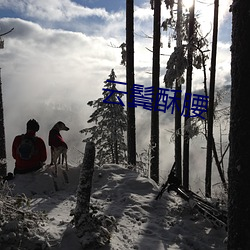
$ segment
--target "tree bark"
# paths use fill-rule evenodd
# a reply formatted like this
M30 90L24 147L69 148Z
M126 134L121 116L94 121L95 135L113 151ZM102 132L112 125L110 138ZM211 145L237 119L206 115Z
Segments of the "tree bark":
M2 95L2 87L1 74L1 70L0 73L0 176L5 177L7 173L7 167L6 152L5 135L4 118L3 102Z
M188 63L186 79L186 94L190 94L190 98L191 100L192 86L193 58L193 43L194 27L195 19L194 14L195 4L195 0L193 0L193 4L190 8L189 10L190 14L189 21L189 29L188 33L189 39L189 45L187 59ZM183 151L183 185L188 191L189 187L189 154L190 138L188 130L184 130ZM186 108L185 113L185 125L189 127L190 123L190 110Z
M180 110L179 111L176 107L175 110L175 154L176 172L177 176L180 181L182 181L182 160L181 133L181 90L182 88L180 83L176 80L175 85L177 93L176 94L177 102L177 106L178 106ZM177 39L176 43L177 47L182 46L182 35L181 31L182 27L182 0L178 0L177 15L177 20L176 27Z
M126 66L126 70L127 92L127 140L128 160L128 164L131 165L136 165L136 135L135 114L135 108L133 107L128 107L129 102L132 102L131 98L131 94L134 83L134 1L132 0L127 0L126 3L126 47L127 51Z
M160 68L160 35L161 7L161 1L159 0L155 0L154 5L154 24L153 47L153 60L152 81L152 85L154 88L154 94L153 107L155 107L157 94L159 86ZM159 183L159 111L154 111L156 110L152 109L151 114L151 160L150 175L153 180L157 183Z
M92 183L92 179L94 170L95 150L95 144L92 142L87 142L85 149L85 153L82 166L80 173L79 183L77 191L77 200L76 207L74 213L74 220L75 224L76 234L79 238L80 244L81 242L82 249L100 249L110 241L112 231L113 231L116 225L115 217L105 215L100 213L96 213L99 211L93 205L90 212L90 200Z
M115 163L118 164L119 164L119 157L118 150L119 152L118 147L117 139L115 139L114 145L115 151L114 149L115 157Z
M77 192L77 201L74 215L74 219L76 228L80 227L89 220L89 213L90 199L92 183L92 178L94 170L95 150L95 146L93 142L87 142L86 144L84 157L82 167L80 171L80 175L78 187Z
M208 119L208 125L207 146L206 167L205 188L205 193L207 197L211 197L211 185L212 165L212 161L213 139L213 127L214 105L214 91L215 87L216 65L217 46L218 28L218 18L219 4L219 0L215 0L214 3L214 15L213 32L212 45L211 62L210 79L209 98Z
M250 249L250 166L250 106L248 100L249 100L250 86L249 82L250 76L250 65L249 61L250 55L250 34L249 30L250 24L250 17L249 13L250 7L250 0L234 0L231 7L232 11L232 23L231 70L232 84L231 95L230 138L230 152L228 173L229 183L228 212L228 250L246 250Z

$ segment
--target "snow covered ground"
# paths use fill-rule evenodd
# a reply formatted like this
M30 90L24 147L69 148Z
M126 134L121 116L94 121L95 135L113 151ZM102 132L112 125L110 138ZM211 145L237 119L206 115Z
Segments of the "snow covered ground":
M174 193L169 194L165 192L160 200L154 200L159 190L154 184L147 179L142 177L137 173L117 165L105 165L100 168L96 169L94 173L91 203L102 212L107 215L116 217L116 228L112 233L110 244L102 249L109 250L123 250L128 249L151 250L199 250L214 249L218 250L226 249L226 245L223 242L226 236L225 228L216 229L207 221L202 217L190 209L187 203ZM79 241L75 234L71 224L72 216L70 216L71 210L75 208L76 202L76 198L75 194L78 183L80 167L71 167L69 173L69 184L65 183L61 171L57 179L59 191L55 191L53 181L49 170L39 173L35 173L19 176L9 182L9 186L14 185L13 194L20 193L25 193L30 198L29 203L29 210L36 211L43 211L48 218L28 228L29 233L25 234L26 240L46 240L50 246L44 249L67 250L78 250L82 249ZM25 249L21 247L25 245L24 238L19 244L19 248L11 248L11 237L18 236L17 229L7 220L0 231L0 250L21 249L29 250L28 243ZM43 249L41 245L35 249Z

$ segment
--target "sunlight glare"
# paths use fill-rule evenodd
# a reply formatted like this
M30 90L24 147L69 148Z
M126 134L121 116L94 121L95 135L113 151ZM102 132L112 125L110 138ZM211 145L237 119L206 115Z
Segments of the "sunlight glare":
M193 4L193 0L183 0L183 3L184 7L188 8L189 9Z

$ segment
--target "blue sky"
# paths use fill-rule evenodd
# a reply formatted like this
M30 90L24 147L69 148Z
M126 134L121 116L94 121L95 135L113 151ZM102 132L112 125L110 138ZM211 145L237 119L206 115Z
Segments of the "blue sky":
M121 21L121 17L125 22L125 5L126 1L124 0L111 1L111 0L106 1L102 0L82 0L77 1L65 0L37 1L29 0L25 1L9 0L3 0L0 4L0 18L2 17L19 18L39 24L45 28L51 28L82 32L91 34L98 33L102 28L100 27L107 25L111 22ZM143 6L150 7L149 2L142 0L136 0L134 5L139 7ZM144 15L141 11L140 16ZM144 17L148 17L147 13Z
M82 136L78 133L86 125L89 115L94 111L87 106L87 102L99 98L102 92L103 82L107 78L112 68L116 71L117 81L125 81L125 67L120 64L121 58L121 50L117 47L125 41L125 0L84 0L80 1L62 0L0 0L0 32L2 33L14 27L13 32L4 37L5 47L0 53L0 65L2 69L3 95L5 114L7 148L9 165L14 166L10 152L13 135L24 132L26 121L31 118L37 119L41 124L40 136L46 140L48 129L59 120L63 120L71 129L65 136L73 153L75 148L81 148ZM144 37L152 35L153 12L150 7L149 0L135 0L135 80L137 84L151 85L152 53L147 49L152 49L152 39ZM228 11L231 0L225 0L220 3L220 21L217 66L217 82L218 87L230 84L230 29L231 15ZM142 148L148 145L149 135L150 113L145 113L138 108L137 113L138 141ZM197 2L197 12L205 35L212 30L213 1L209 0L207 4ZM168 41L167 33L162 32L162 44L161 53L170 55L175 45L175 40L169 50L167 45ZM203 89L203 72L195 72L193 76L194 81L193 90ZM162 87L168 57L161 56L161 85ZM161 127L163 142L169 144L169 128L166 124ZM162 9L162 19L168 15L163 2ZM209 78L209 61L207 67L207 74ZM207 37L211 43L211 32ZM171 151L169 160L174 156ZM162 161L167 157L163 156Z
M80 5L86 6L90 8L105 8L108 12L117 11L121 10L125 8L126 0L119 0L115 1L109 0L108 1L102 0L82 0L78 1L73 1Z

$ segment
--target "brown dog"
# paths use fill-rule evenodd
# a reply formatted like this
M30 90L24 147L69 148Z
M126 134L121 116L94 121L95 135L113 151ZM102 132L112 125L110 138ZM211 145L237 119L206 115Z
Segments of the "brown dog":
M55 167L55 175L57 175L57 168L58 160L62 155L62 165L64 162L65 159L66 170L68 170L67 159L67 151L68 147L66 143L63 139L60 133L60 131L67 131L70 129L62 122L60 121L56 123L50 131L49 134L49 145L51 149L51 161L50 165L54 165Z

